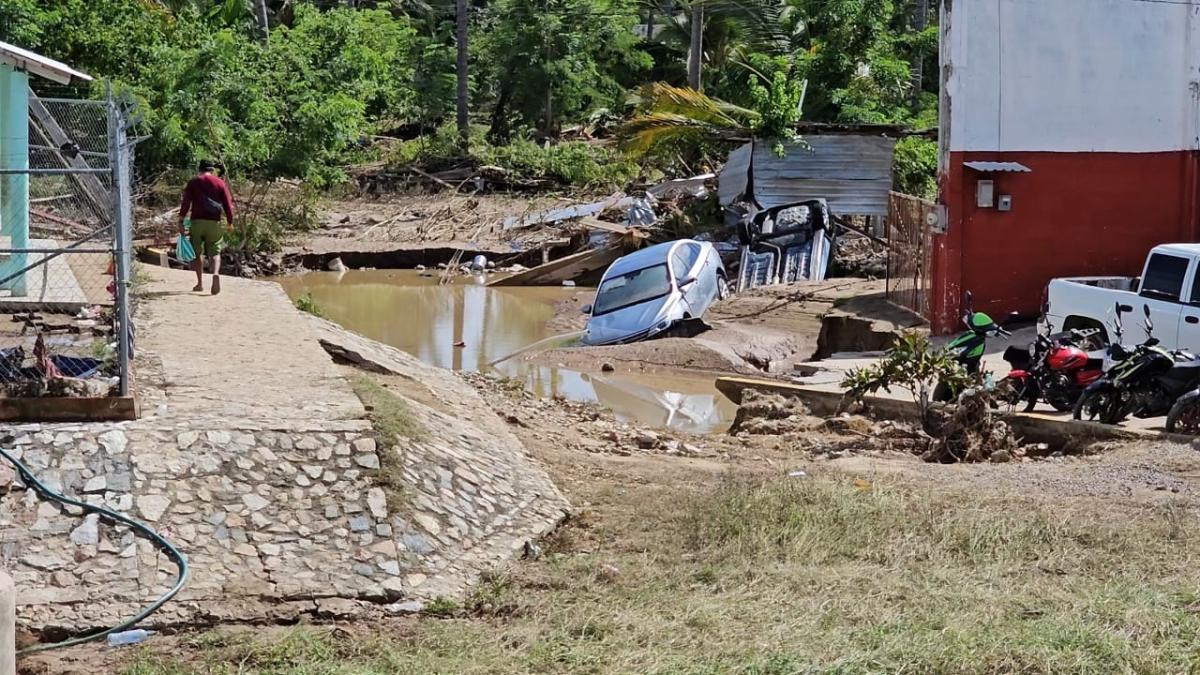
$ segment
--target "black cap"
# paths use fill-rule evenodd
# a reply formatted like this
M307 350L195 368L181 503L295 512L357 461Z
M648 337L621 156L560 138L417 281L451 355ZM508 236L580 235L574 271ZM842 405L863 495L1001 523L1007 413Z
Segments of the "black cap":
M204 172L213 171L217 166L215 161L210 159L203 159L199 164L199 171Z

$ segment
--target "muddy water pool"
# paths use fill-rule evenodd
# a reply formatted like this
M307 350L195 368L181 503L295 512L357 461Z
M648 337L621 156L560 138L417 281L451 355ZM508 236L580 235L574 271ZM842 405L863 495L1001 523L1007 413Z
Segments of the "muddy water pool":
M732 421L736 407L715 390L712 378L662 374L642 375L586 372L537 364L514 356L532 347L557 346L571 342L574 336L556 336L545 324L555 316L555 305L589 290L551 287L489 288L469 278L459 277L453 284L439 285L436 277L423 277L413 270L353 270L342 273L316 272L278 280L292 299L309 294L325 317L375 340L397 347L434 366L463 371L493 371L523 381L528 389L539 396L599 402L625 421L698 433L724 431Z

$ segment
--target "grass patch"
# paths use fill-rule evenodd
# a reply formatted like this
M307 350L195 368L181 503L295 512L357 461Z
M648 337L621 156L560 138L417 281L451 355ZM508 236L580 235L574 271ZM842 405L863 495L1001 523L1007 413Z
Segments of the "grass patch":
M423 612L427 615L435 617L449 617L454 615L460 611L461 607L459 603L451 598L441 597L436 597L424 607Z
M369 419L379 438L379 448L380 468L377 480L387 495L389 509L394 513L403 511L408 503L404 488L403 463L404 441L422 437L426 432L406 401L366 375L356 374L350 378L350 384L367 411Z
M294 300L295 307L301 311L311 314L318 317L322 317L323 313L319 305L310 293L305 293Z
M540 561L519 565L505 577L487 580L452 618L425 618L352 636L299 628L284 641L264 635L230 646L164 647L141 657L129 674L160 675L188 672L325 673L640 673L667 675L920 672L955 673L1189 673L1200 648L1200 576L1193 562L1200 552L1194 509L1181 502L1157 506L1013 498L944 491L885 481L861 490L846 475L830 474L806 479L734 480L700 489L616 481L588 494L591 507L554 536ZM249 667L224 671L210 664L251 663ZM282 656L278 644L293 645Z

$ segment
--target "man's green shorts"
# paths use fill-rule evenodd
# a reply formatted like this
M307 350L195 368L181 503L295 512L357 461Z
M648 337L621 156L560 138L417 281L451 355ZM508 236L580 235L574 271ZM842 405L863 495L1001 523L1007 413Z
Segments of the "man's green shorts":
M193 219L190 225L189 236L190 242L195 252L199 255L214 256L219 254L224 244L224 229L220 221L197 219Z

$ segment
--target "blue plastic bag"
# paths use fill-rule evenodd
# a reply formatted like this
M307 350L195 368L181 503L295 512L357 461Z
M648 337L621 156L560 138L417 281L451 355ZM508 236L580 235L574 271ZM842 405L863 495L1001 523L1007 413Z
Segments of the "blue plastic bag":
M179 235L177 239L176 252L177 259L183 263L190 263L196 259L196 255L187 235Z

